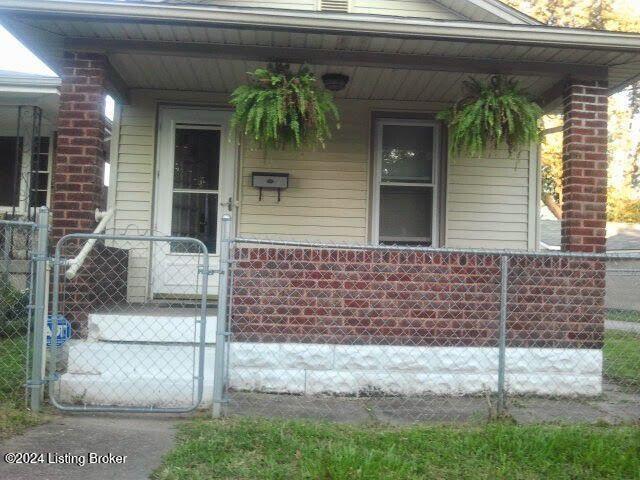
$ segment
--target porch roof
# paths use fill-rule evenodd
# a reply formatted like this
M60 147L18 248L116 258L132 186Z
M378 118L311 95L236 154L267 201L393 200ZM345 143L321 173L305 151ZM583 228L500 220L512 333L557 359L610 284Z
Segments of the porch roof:
M459 97L462 80L469 74L484 75L502 73L519 77L526 88L546 104L560 96L562 85L568 76L609 80L612 91L618 90L640 77L640 35L520 24L506 24L460 21L440 21L410 18L251 8L231 8L206 5L179 5L56 0L5 0L0 7L6 26L54 68L64 49L103 52L109 57L113 90L125 97L128 88L150 88L228 92L245 79L245 72L266 61L277 59L293 63L308 62L320 74L331 69L352 76L351 86L337 96L349 98L449 102Z

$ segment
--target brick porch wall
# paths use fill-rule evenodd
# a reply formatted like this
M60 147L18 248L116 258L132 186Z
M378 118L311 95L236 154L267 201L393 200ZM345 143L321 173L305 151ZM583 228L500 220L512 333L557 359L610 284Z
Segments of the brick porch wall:
M448 254L419 252L396 252L319 249L242 248L236 250L232 278L231 315L232 332L237 341L348 344L497 347L500 310L500 258L495 255ZM604 264L597 260L513 257L509 261L508 320L508 347L565 348L602 348L604 320Z

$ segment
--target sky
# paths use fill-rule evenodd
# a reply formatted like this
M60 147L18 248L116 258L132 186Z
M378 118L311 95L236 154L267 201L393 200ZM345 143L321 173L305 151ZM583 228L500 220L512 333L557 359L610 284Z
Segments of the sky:
M55 76L57 75L4 28L0 24L0 43L3 53L0 57L0 70L6 70L27 73Z
M29 73L52 76L57 76L53 71L3 27L0 24L0 43L3 47L3 53L0 57L0 70L5 70L25 73ZM115 104L112 98L107 95L105 113L108 118L113 120Z
M4 70L52 76L57 76L53 71L4 28L0 24L0 43L3 47L3 53L0 57L0 70ZM113 121L115 105L112 97L107 96L106 100L105 111L107 117ZM109 164L105 164L105 170L104 181L105 185L109 186Z

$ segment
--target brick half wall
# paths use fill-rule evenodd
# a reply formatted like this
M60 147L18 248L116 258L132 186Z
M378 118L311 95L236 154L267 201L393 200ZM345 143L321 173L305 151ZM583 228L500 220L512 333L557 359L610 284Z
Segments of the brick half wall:
M231 284L231 327L234 340L248 342L374 345L495 347L498 343L501 283L500 255L481 254L284 248L247 248L235 249ZM602 261L573 257L514 257L509 258L507 337L507 347L597 349L602 347L604 328L605 266Z

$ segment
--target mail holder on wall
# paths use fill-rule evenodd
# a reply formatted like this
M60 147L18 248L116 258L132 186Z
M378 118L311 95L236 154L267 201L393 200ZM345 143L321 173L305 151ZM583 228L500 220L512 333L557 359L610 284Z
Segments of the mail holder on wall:
M254 172L252 174L252 186L259 189L259 201L262 201L262 193L263 189L270 189L277 190L278 202L280 202L281 196L281 190L288 188L289 178L289 174L287 173Z

